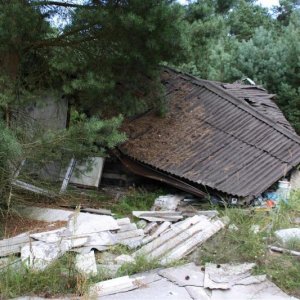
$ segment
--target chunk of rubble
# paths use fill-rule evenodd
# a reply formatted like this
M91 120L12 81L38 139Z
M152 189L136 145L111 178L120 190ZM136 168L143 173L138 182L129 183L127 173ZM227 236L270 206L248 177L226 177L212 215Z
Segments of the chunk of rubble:
M159 270L158 273L161 276L173 282L179 286L190 286L203 287L204 283L204 271L202 271L200 267L195 265L194 263L190 263L177 267L173 267L165 269Z
M71 249L71 243L67 241L62 241L58 243L47 243L36 241L22 247L21 252L21 259L29 268L40 271L45 269L52 263L57 259L67 252L67 251Z
M274 233L277 239L284 244L286 244L291 240L299 240L300 242L300 228L290 228L286 229L283 229L275 231L275 233Z
M237 265L225 264L220 265L208 263L205 266L204 287L212 289L230 289L233 285L241 283L243 280L247 279L248 284L253 282L248 278L251 276L251 272L255 265L254 263L246 263ZM250 278L254 280L254 281L258 281L254 276Z
M75 267L78 272L86 276L93 276L97 275L97 268L95 256L94 251L92 251L86 254L79 254L76 256L75 263Z

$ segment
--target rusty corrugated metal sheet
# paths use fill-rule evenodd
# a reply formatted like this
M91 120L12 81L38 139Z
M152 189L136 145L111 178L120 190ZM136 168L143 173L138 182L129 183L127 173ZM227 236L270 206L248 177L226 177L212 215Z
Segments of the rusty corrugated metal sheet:
M229 88L225 88L218 83L198 79L167 68L163 72L162 81L165 86L169 110L165 118L157 117L153 111L126 124L125 129L130 139L120 147L121 151L133 158L157 169L195 183L203 185L238 197L256 196L262 192L283 176L294 166L300 163L300 138L289 128L272 119L272 114L268 116L261 113L260 109L256 109L242 99L242 95L238 95Z

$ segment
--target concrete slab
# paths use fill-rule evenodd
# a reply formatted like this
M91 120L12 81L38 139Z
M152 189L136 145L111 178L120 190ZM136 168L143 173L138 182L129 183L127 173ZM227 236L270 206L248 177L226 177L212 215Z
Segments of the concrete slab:
M203 287L204 279L204 273L205 272L201 271L201 267L197 266L193 263L189 263L182 266L174 267L165 269L158 271L158 274L163 277L173 282L177 285L182 286L194 286Z
M32 206L20 205L15 205L14 204L13 209L17 211L20 215L30 219L43 221L48 222L64 221L68 221L69 217L73 214L74 214L74 211L70 211L58 209L45 208Z
M141 284L139 288L131 291L116 294L97 298L100 300L142 300L140 299L147 300L163 300L167 299L174 300L193 300L189 294L184 287L180 287L172 283L166 279L162 278L161 280L155 281L144 286ZM141 283L144 281L142 279Z
M267 280L261 283L249 285L236 285L227 290L223 290L217 289L212 290L212 295L211 300L242 300L240 299L247 300L288 300L297 299L286 294L270 281Z
M229 289L238 282L245 279L251 275L251 271L255 265L254 263L246 263L237 265L227 264L218 264L220 265L208 263L205 266L204 287L212 289Z

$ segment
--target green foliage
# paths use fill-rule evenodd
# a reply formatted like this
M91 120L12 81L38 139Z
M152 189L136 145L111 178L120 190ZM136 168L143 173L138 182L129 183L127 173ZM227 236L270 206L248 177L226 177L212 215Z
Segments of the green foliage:
M124 263L120 268L117 273L117 277L119 276L132 275L138 273L140 273L155 269L161 266L159 262L159 259L150 259L143 255L140 255L135 258L135 262L131 263Z
M59 295L67 290L71 293L74 293L78 295L78 290L81 290L79 276L75 270L74 265L74 257L71 255L65 255L63 258L57 261L46 270L41 272L37 272L29 270L22 264L20 262L11 265L5 270L2 269L0 273L0 294L3 299L13 298L18 296L29 295L39 295L43 296L52 295Z
M112 208L113 212L117 213L119 215L132 215L132 211L139 210L143 211L150 210L153 204L155 199L160 195L161 195L161 190L158 190L154 192L148 192L141 189L137 190L133 189L130 193L120 199L117 204L113 207Z
M269 212L264 212L252 211L249 209L243 209L227 208L219 211L220 215L229 217L230 221L229 226L215 235L198 250L195 256L196 262L201 265L207 262L218 263L230 263L253 262L257 264L256 274L266 274L281 288L287 292L299 295L300 291L299 278L299 259L292 256L283 254L273 255L268 250L267 246L277 243L273 232L279 229L294 227L293 219L300 216L300 191L296 191L291 194L287 205L283 201L279 207ZM288 246L296 250L299 248L299 241L292 241ZM256 227L259 232L252 230Z
M22 154L22 147L15 135L11 130L6 127L4 123L0 121L0 201L1 201L9 185L9 182L11 177L11 173L13 166L15 166L16 161Z

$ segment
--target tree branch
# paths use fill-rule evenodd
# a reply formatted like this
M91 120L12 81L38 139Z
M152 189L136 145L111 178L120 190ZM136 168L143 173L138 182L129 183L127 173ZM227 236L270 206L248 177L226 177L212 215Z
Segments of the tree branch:
M30 4L33 6L58 6L62 7L77 8L93 9L98 7L100 6L95 5L91 5L77 4L64 2L54 1L46 1L47 0L43 1L33 2Z

